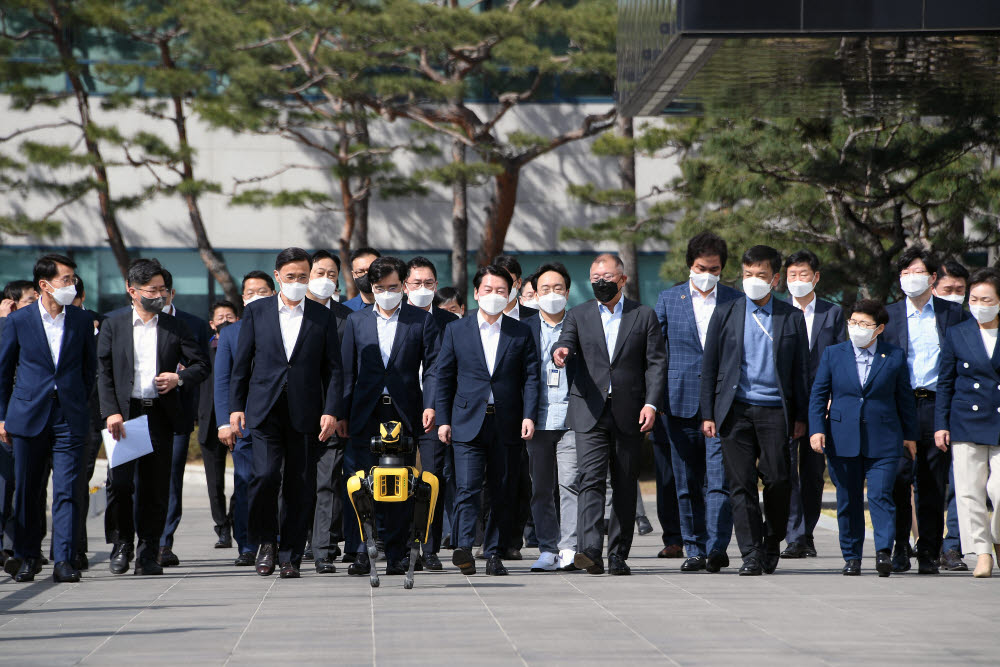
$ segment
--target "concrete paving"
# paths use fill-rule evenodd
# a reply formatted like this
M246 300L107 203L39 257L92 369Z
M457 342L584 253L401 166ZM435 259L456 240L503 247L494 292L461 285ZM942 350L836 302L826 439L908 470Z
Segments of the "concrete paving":
M658 534L637 538L631 561L633 577L589 576L583 573L529 573L535 550L525 549L525 561L507 562L511 577L460 576L446 551L444 573L418 573L415 590L403 590L402 577L383 577L380 589L371 589L366 578L348 577L345 565L337 574L319 576L307 561L300 580L258 577L250 568L234 568L235 549L216 551L202 472L193 468L187 477L184 517L174 545L182 564L160 577L111 576L100 516L90 518L92 568L79 584L53 584L48 566L33 584L18 584L0 574L0 665L122 664L220 665L263 664L415 665L434 664L517 665L570 664L769 665L996 665L1000 638L996 632L1000 579L975 580L970 573L947 573L934 577L909 573L880 580L875 574L870 543L863 577L843 578L834 521L824 518L816 536L819 558L782 562L774 576L738 578L735 566L716 574L679 572L680 560L657 560ZM735 542L729 552L736 564Z

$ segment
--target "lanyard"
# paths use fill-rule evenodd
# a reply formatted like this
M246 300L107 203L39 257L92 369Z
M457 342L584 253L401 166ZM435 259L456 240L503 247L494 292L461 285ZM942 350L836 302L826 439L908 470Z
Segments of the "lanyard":
M773 344L773 339L772 335L768 332L759 319L756 314L756 312L752 312L751 314L754 319L760 328L765 334Z

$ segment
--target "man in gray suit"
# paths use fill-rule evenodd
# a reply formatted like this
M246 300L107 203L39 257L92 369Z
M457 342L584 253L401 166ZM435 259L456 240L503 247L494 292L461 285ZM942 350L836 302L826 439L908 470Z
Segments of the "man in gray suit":
M570 389L566 423L576 434L579 481L578 510L578 550L574 565L593 574L601 574L605 571L602 556L605 491L610 463L613 496L608 548L609 570L612 575L628 575L631 571L626 563L633 537L641 443L645 434L653 428L658 401L662 399L666 378L665 350L659 324L653 309L625 298L621 291L627 280L622 262L616 255L602 254L595 259L590 270L590 280L595 298L568 311L564 320L562 333L552 352L555 365L562 368L571 356L576 360L576 370Z

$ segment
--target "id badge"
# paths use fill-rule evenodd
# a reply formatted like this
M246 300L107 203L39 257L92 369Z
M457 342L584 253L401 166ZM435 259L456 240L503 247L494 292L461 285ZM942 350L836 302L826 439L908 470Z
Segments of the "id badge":
M547 373L547 386L552 387L559 387L559 381L560 373L559 369L549 369Z

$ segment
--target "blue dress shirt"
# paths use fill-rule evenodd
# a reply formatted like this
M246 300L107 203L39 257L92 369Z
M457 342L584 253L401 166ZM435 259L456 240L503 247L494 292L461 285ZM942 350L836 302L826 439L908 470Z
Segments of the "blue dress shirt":
M936 317L932 297L919 312L910 299L906 300L908 338L907 361L910 373L911 385L914 389L925 389L936 392L938 377L938 362L940 347Z
M540 430L566 430L565 423L568 405L568 382L565 368L557 368L552 359L552 348L558 340L562 331L563 321L554 326L548 323L544 318L540 316L540 339L542 355L541 378L543 389L540 393L537 425ZM549 386L548 381L549 375L553 370L558 372L558 386Z

